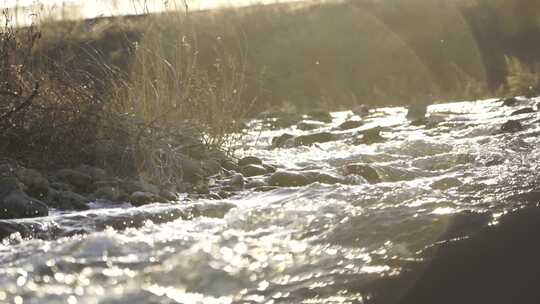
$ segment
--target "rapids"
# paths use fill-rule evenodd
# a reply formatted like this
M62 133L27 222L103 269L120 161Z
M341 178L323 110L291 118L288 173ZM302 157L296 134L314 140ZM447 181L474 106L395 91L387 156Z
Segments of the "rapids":
M360 178L346 184L328 184L314 183L301 187L284 187L265 192L243 191L225 200L180 200L175 204L156 204L135 208L128 204L111 206L97 204L89 211L68 213L54 212L48 217L12 221L12 225L31 225L29 234L14 234L0 245L0 303L32 303L104 304L139 303L363 303L369 300L369 294L363 294L360 287L381 277L398 275L407 264L420 262L433 245L446 239L460 239L487 225L495 225L502 214L521 207L522 203L508 198L516 194L532 190L539 185L539 112L509 116L518 108L535 105L540 99L522 100L519 107L507 107L494 100L431 105L428 110L431 122L425 126L415 126L406 121L406 110L400 107L372 109L359 128L336 132L336 127L354 115L351 111L332 113L333 120L315 131L302 131L294 127L276 130L263 129L259 120L251 122L252 130L245 137L241 154L256 156L280 169L292 171L315 170L338 176L341 166L353 163L367 163L378 171L383 182L371 184ZM271 139L284 133L299 134L330 131L341 136L341 140L299 147L270 149ZM356 131L382 126L381 134L386 140L381 143L354 145L350 141ZM498 134L501 125L510 119L519 120L526 127L522 132Z

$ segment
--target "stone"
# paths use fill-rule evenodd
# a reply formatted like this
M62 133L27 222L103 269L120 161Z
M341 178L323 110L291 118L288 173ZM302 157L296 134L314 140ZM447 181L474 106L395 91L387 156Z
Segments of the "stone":
M46 203L51 207L56 208L62 210L85 210L89 209L88 205L89 199L81 195L74 192L68 191L58 191L50 188Z
M159 194L160 190L159 187L156 186L152 184L148 183L141 179L142 180L131 180L125 181L121 183L121 187L126 193L143 192L149 192L155 194Z
M276 167L272 165L267 164L263 164L263 167L266 169L267 173L272 173L277 171Z
M224 160L221 165L225 170L238 172L239 170L239 166L232 161L228 160Z
M208 160L206 160L202 162L202 167L205 176L210 176L218 174L221 172L221 164L218 160L212 159Z
M321 143L328 142L334 140L334 135L328 132L320 132L322 133L317 133L306 135L302 135L295 138L294 142L296 146L307 146L312 145L316 143Z
M348 120L339 125L338 128L342 130L346 130L358 128L364 124L362 121L356 120Z
M47 196L49 188L49 181L40 173L33 169L21 168L16 171L16 175L19 180L25 185L25 192L34 197L39 198L43 198Z
M305 176L306 176L310 183L314 183L317 182L325 184L332 184L343 183L343 180L335 176L326 173L315 171L309 171L305 172L305 171L301 173Z
M249 189L261 187L267 186L265 182L260 180L250 180L245 186L245 188Z
M510 114L510 116L520 115L521 114L534 113L536 112L533 108L529 107L525 108L523 108L515 111Z
M91 176L76 170L68 169L61 169L56 174L56 178L60 181L74 186L78 191L83 192L87 192L91 188L93 180Z
M517 98L513 97L507 97L509 98L505 98L502 102L502 105L505 106L514 106L518 104L519 104L519 100Z
M183 181L189 182L192 183L197 183L204 179L204 175L205 175L202 167L200 163L196 161L186 157L187 158L183 158L181 162L182 172Z
M359 133L363 136L360 138L356 138L353 143L357 145L361 144L365 144L369 145L370 144L382 142L385 140L380 134L381 128L379 127L375 127L363 131Z
M16 178L5 177L0 179L0 219L6 219L27 218L44 216L48 216L48 208L44 203L36 199L30 197L22 190L22 186Z
M269 185L274 186L290 187L303 186L308 185L310 182L308 178L300 173L284 171L277 171L271 175L268 181Z
M99 199L105 199L111 201L118 201L121 197L125 196L124 192L122 191L120 187L110 186L103 186L105 187L100 187L94 192L94 196Z
M162 190L159 195L161 197L168 201L177 201L178 199L178 195L172 191Z
M312 121L302 121L297 124L297 129L304 131L307 131L321 128L325 126L325 124L320 122Z
M307 113L307 115L310 119L324 122L328 123L332 121L333 119L331 115L328 111L319 110L315 110Z
M513 133L521 131L524 129L522 125L519 121L513 120L509 120L501 126L500 131L502 133Z
M348 164L343 167L343 170L346 175L356 175L361 176L365 179L370 183L377 183L381 182L381 179L377 171L368 165L362 164Z
M267 173L267 171L263 166L259 165L248 165L241 167L240 171L244 176L249 177L263 175Z
M104 180L108 179L108 175L106 171L103 169L87 165L82 165L78 167L77 166L76 170L91 177L93 181L97 181Z
M357 115L362 116L360 117L365 116L369 114L369 107L367 105L363 105L363 104L358 106L354 108L353 108L352 112Z
M234 175L233 175L229 182L229 185L236 187L240 187L240 188L244 186L245 182L244 176L241 174L236 174Z
M294 138L294 136L290 134L285 133L277 137L272 138L272 148L278 148L288 146L288 142Z
M165 201L160 196L153 193L147 192L138 191L133 193L129 196L129 201L132 205L136 206L140 206L152 203L161 202Z
M252 156L242 157L238 162L238 166L242 167L248 165L262 165L262 160L256 157Z
M60 191L75 191L74 186L71 185L67 183L59 182L53 182L51 183L50 184L50 188Z

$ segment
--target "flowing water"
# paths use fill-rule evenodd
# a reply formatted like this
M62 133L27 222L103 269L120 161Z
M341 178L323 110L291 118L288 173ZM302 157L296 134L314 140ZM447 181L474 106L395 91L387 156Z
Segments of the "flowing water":
M533 189L538 185L540 123L538 113L522 114L511 118L522 121L525 130L510 134L495 134L513 111L540 101L523 99L519 107L506 107L496 100L433 105L428 109L432 122L426 126L413 126L405 119L405 108L384 108L371 110L362 127L347 131L331 131L342 134L343 139L309 146L269 149L271 138L284 133L299 134L309 133L295 128L252 131L246 138L246 148L241 153L258 157L282 170L296 171L315 170L339 176L344 165L352 163L367 163L380 172L382 183L370 184L360 177L333 184L314 183L303 187L284 187L265 192L243 191L226 200L180 201L174 204L156 204L135 208L128 204L112 206L95 204L92 210L73 213L56 212L47 218L13 221L30 225L37 231L33 238L23 239L15 235L0 246L0 303L7 303L275 303L363 303L369 296L358 291L359 287L381 277L397 275L406 263L422 259L422 251L445 238L465 237L475 230L486 225L495 225L500 214L519 207L520 203L507 199L511 195ZM382 135L386 141L369 145L354 145L349 142L354 133L375 126L383 127ZM332 112L333 121L312 132L331 130L350 117L352 112Z

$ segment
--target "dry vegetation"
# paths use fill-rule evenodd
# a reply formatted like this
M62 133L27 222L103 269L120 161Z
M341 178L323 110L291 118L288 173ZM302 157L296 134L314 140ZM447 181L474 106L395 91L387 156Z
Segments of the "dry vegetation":
M183 178L177 169L185 154L202 157L211 150L225 150L234 139L245 116L266 109L290 105L297 109L350 107L361 103L371 105L408 104L432 94L438 100L474 99L501 94L517 95L537 93L540 89L538 58L540 43L533 39L540 33L538 22L540 8L536 0L468 1L415 0L353 0L325 4L314 2L197 12L96 19L84 21L56 21L42 24L39 33L34 27L15 30L6 25L1 33L1 85L0 125L2 129L0 153L43 166L85 162L97 164L114 170L147 175L151 179L169 183Z

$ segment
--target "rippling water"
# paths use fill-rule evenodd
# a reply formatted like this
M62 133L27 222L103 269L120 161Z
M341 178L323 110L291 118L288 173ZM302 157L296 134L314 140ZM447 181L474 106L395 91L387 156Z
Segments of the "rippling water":
M372 110L364 125L355 130L343 131L343 140L295 148L269 150L271 138L284 133L308 133L294 129L254 131L247 136L245 155L256 155L266 162L288 170L317 170L338 175L343 165L360 162L372 165L382 175L383 183L369 184L360 179L347 184L313 184L303 187L281 188L266 192L245 191L224 201L182 201L175 204L158 204L136 208L128 204L113 207L96 205L94 209L80 213L54 214L46 218L19 221L33 224L43 232L32 239L12 238L0 246L0 303L330 303L362 303L370 296L359 292L361 286L383 276L397 275L406 263L423 258L422 251L446 237L464 237L480 227L496 223L500 215L520 205L505 198L511 195L532 189L538 184L540 123L538 113L511 116L526 127L523 132L494 135L515 109L533 105L540 100L523 100L520 107L504 107L495 100L434 105L429 108L431 120L438 123L413 127L405 118L406 110L402 108L385 108ZM369 145L350 145L349 140L353 132L381 125L386 142ZM333 112L334 119L319 130L330 130L352 116L352 112ZM80 230L92 231L85 235L77 235Z

